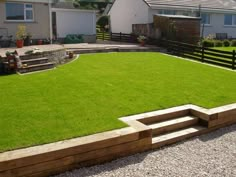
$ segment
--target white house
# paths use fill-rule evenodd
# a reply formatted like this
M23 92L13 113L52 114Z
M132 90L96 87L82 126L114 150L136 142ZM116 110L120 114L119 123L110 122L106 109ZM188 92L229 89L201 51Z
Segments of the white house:
M112 32L117 33L121 32L126 33L132 33L132 24L144 24L153 22L153 15L158 14L178 15L197 16L201 15L202 21L202 28L203 36L207 36L210 34L214 35L219 34L227 34L228 38L236 38L236 0L167 0L115 0L115 1L109 13L111 22L111 28Z

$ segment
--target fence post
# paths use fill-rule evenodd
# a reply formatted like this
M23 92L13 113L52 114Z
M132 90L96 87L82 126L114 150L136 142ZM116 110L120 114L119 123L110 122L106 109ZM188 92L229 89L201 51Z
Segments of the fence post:
M185 50L179 46L182 46L180 45L176 45L177 52L178 56L182 57L182 56L181 53L182 55L182 50Z
M202 47L201 51L202 49L201 62L204 62L204 49L205 49L203 45Z
M234 50L233 49L232 58L232 68L234 71L235 67L235 61L236 57L235 59L236 55L236 51Z
M122 33L120 31L120 43L122 39Z
M103 28L103 42L105 39L105 30Z

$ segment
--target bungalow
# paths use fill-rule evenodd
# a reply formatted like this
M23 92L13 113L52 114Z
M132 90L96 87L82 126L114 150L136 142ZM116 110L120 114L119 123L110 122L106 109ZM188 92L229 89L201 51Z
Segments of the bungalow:
M68 34L80 34L84 35L85 42L96 42L96 12L93 10L83 10L74 8L73 4L69 3L61 2L57 0L40 0L36 1L30 0L0 0L0 36L14 35L12 36L15 37L16 32L18 24L23 24L27 27L27 32L31 33L33 39L43 39L64 38Z
M236 0L167 0L116 0L113 5L109 13L111 22L111 31L115 33L123 32L124 33L132 33L132 24L145 24L153 22L153 16L156 14L177 15L194 16L194 17L201 16L201 31L203 36L214 35L224 35L230 38L236 38Z

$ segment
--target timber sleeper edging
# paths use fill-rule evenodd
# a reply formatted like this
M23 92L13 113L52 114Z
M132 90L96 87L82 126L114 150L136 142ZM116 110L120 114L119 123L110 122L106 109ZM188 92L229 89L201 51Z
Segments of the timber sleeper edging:
M205 109L191 104L182 106L156 111L130 116L120 118L120 120L126 123L129 127L120 129L73 139L38 146L0 153L0 177L42 177L56 174L76 168L93 165L113 160L114 159L126 156L160 147L165 145L174 143L181 140L202 134L207 133L216 129L236 123L236 104L228 105L212 109ZM169 128L161 127L166 131L161 131L162 134L155 135L155 129L160 127L150 126L152 124L154 125L159 122L163 125L167 125L161 122L174 122L184 116L194 116L200 120L182 126L178 125L179 121L168 126L174 126ZM200 127L198 131L188 131L193 126ZM204 127L201 123L204 122Z

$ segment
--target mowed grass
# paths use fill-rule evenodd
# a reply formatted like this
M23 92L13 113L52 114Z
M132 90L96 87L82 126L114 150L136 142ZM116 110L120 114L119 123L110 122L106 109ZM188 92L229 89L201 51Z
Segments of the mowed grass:
M207 108L211 108L236 102L236 74L235 72L175 58L157 53L110 53L104 54L81 55L79 59L69 64L61 66L55 70L23 76L16 75L0 76L0 152L67 139L125 127L126 125L118 120L119 117L192 103Z
M219 50L233 52L231 51L236 50L236 47L214 47L213 49Z

